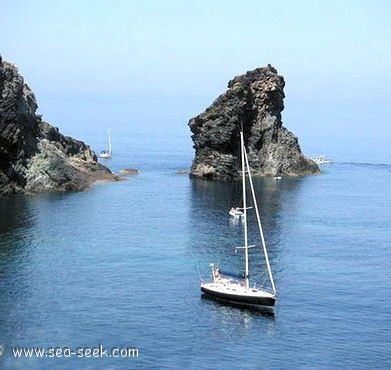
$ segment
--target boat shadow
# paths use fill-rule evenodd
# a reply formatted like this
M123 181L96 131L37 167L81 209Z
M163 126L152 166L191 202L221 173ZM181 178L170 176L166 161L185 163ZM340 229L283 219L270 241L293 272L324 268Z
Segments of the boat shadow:
M274 308L270 307L264 306L245 306L238 304L231 303L223 301L217 300L203 293L201 295L201 300L206 303L214 306L215 307L225 307L230 308L244 312L248 313L255 317L259 316L268 318L274 320L275 316Z

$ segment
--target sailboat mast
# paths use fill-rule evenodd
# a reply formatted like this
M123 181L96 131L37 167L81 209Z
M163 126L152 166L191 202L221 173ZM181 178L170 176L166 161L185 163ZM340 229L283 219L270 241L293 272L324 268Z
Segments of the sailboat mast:
M244 240L245 246L244 244L245 258L245 280L246 288L249 289L249 264L248 247L247 224L247 216L246 193L246 183L245 176L246 178L245 165L245 149L244 142L243 133L241 130L240 135L241 144L242 174L242 180L243 202L243 206L244 228Z
M110 130L108 130L108 150L110 154L112 153L111 140Z
M258 226L262 243L263 250L265 258L268 273L269 277L272 287L273 293L276 294L276 290L272 273L271 269L267 250L260 218L259 212L256 199L254 188L250 171L250 168L248 160L247 154L245 151L244 154L246 165L248 169L248 174L251 191L255 210Z

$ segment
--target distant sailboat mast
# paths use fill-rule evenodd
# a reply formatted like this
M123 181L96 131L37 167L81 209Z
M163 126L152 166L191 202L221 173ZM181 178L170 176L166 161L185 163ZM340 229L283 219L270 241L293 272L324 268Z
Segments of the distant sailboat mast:
M111 138L111 134L109 129L108 132L108 151L111 156L112 153Z
M106 158L107 159L111 158L112 152L111 137L110 130L108 130L108 149L101 152L99 156L102 158Z

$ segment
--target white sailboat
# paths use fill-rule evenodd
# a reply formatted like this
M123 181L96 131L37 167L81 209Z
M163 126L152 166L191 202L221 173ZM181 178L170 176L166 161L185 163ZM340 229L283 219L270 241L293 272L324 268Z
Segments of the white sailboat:
M236 207L232 207L229 212L230 215L234 217L243 217L244 215L243 208Z
M245 271L243 280L236 280L223 276L214 263L211 264L212 272L212 282L201 282L201 291L208 296L214 299L237 305L252 306L262 306L273 307L275 303L277 294L272 274L263 232L255 194L248 160L243 137L243 132L240 133L241 151L243 199L243 210L244 246L239 248L244 250ZM257 221L263 252L265 258L267 271L271 286L270 290L263 289L258 288L254 285L250 287L249 258L249 249L255 246L248 244L247 212L250 208L254 209ZM253 203L253 207L247 207L246 202L246 173L248 182L250 186Z
M105 159L111 158L112 154L111 138L110 131L109 129L108 132L108 149L106 150L101 151L100 156L100 158L107 158Z
M315 162L315 163L319 165L320 164L329 164L333 162L330 159L323 155L318 156L311 159Z

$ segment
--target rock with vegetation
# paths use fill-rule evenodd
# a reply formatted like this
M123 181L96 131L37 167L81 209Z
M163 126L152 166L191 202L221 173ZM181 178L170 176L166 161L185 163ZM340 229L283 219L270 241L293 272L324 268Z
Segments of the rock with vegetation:
M191 176L209 179L222 180L235 179L239 177L240 163L240 130L243 129L245 143L247 148L250 165L255 175L268 176L295 176L319 173L319 168L312 160L305 158L301 151L297 138L282 125L281 113L284 108L284 80L271 65L266 67L259 68L236 77L228 83L228 90L217 98L210 107L196 117L190 119L189 123L195 150L195 156L191 169Z
M9 196L13 195L49 191L73 191L86 189L94 182L98 180L114 180L115 178L109 169L98 163L97 158L88 145L82 142L61 134L58 129L43 121L40 115L36 115L37 105L35 96L18 71L15 65L3 61L0 55L0 196Z

